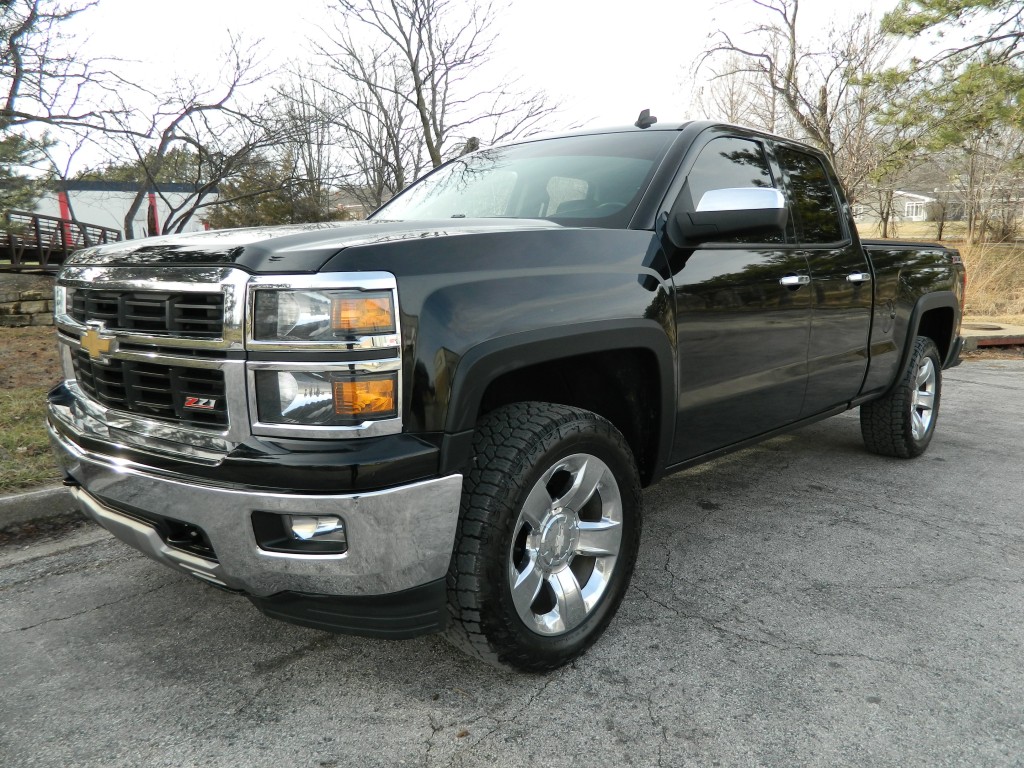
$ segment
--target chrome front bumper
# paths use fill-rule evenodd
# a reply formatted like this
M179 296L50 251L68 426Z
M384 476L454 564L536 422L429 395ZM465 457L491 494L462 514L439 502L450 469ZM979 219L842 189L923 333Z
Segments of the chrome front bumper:
M146 467L86 451L50 425L50 439L64 473L79 484L71 490L84 512L114 535L161 563L219 585L261 597L287 592L353 596L383 595L409 589L445 577L454 544L462 482L459 474L376 492L340 495L310 495L256 492L244 489L200 484L186 477L161 474ZM344 520L350 549L342 555L297 555L265 551L257 545L251 517L256 510L299 515L338 515ZM168 545L154 527L120 510L138 510L197 526L205 532L217 556L216 562Z

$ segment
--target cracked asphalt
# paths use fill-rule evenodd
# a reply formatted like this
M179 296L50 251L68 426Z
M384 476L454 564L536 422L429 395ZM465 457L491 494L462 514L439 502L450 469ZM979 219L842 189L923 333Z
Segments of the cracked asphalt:
M0 765L6 766L512 766L779 766L783 765L1016 766L1024 764L1024 472L1024 362L969 362L947 373L938 432L926 456L912 462L884 459L863 452L855 411L669 478L645 493L646 521L638 569L624 605L602 640L575 664L544 677L500 672L467 659L437 636L400 643L336 636L265 620L248 602L170 572L90 526L59 541L0 549Z

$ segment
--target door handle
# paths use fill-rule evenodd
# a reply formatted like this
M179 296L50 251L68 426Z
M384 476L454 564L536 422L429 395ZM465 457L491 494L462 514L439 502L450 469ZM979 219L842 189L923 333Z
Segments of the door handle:
M856 284L866 283L871 281L871 275L863 272L856 272L848 275L846 279L849 282Z
M788 287L797 287L809 284L811 279L806 275L786 275L779 279L780 285Z

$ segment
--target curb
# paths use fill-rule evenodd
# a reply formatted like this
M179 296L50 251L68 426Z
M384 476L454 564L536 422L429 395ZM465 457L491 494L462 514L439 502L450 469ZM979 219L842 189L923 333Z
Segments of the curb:
M965 336L964 339L963 351L975 351L981 348L1004 346L1015 346L1024 345L1024 334L1013 336Z
M37 490L0 496L0 530L14 525L57 517L78 511L78 507L65 487L58 485Z
M1011 346L1024 344L1024 327L984 321L970 321L962 324L961 333L964 339L963 351L974 351L982 347L1003 346Z

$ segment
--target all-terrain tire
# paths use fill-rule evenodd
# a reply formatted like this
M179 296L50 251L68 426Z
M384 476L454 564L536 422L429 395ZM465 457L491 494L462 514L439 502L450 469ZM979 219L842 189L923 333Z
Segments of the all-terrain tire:
M941 362L936 345L930 337L918 336L914 341L910 356L897 384L882 398L866 403L860 407L860 421L863 440L868 450L876 454L904 458L917 457L925 451L933 436L938 418L941 390Z
M503 407L483 417L474 435L474 461L465 478L456 541L447 580L451 620L447 637L459 648L494 666L540 672L561 666L585 651L604 631L624 596L636 561L641 529L640 485L635 461L622 435L605 419L589 411L557 404L526 402Z

